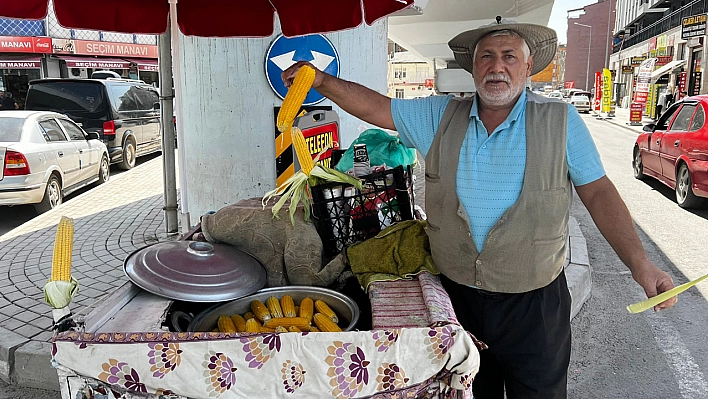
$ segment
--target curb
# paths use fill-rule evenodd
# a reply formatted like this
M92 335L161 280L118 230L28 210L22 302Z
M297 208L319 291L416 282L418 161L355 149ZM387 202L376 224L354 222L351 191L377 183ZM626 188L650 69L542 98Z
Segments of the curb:
M574 217L570 217L568 225L569 233L569 262L565 269L567 282L571 297L572 302L571 307L571 320L578 314L583 305L591 296L592 283L591 268L587 251L587 244L577 221Z

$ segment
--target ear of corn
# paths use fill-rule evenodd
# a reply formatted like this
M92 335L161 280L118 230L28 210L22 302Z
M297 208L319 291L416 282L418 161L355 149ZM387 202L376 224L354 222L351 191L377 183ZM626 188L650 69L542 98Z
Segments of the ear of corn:
M302 330L295 326L290 326L288 329L289 332L302 332Z
M267 299L266 304L272 318L279 318L283 317L283 312L279 303L278 299L273 296L272 296Z
M303 66L298 71L283 101L277 117L277 127L280 132L285 132L291 126L293 121L297 115L315 79L316 71L312 68L308 66Z
M320 313L331 319L334 323L338 323L339 321L337 316L325 302L321 300L317 300L314 305L315 309Z
M320 332L320 330L315 326L311 326L309 330L309 332Z
M264 326L267 327L274 328L278 326L289 327L294 326L302 330L309 329L310 323L307 319L297 317L291 318L281 317L283 318L273 318L264 323Z
M341 328L335 323L327 316L321 313L316 313L313 317L314 322L318 329L323 332L342 332Z
M284 317L296 317L297 315L295 308L294 302L293 298L289 295L284 295L281 299L281 307L283 314Z
M275 331L275 329L266 327L260 326L258 332L263 333L274 333Z
M43 289L45 300L53 309L59 309L66 308L78 291L78 283L71 275L71 270L73 243L74 228L73 219L62 216L58 224L55 241L53 254L51 276L49 280L45 285Z
M282 326L276 326L274 330L277 333L287 333L288 331L288 329Z
M222 332L237 332L237 330L232 319L229 316L225 315L221 315L218 319L218 327L221 333Z
M258 333L261 326L255 318L251 319L247 319L245 327L245 332L254 333Z
M231 317L237 332L244 332L245 330L245 325L246 321L242 316L238 314L235 314L231 316Z
M302 170L305 175L309 176L315 165L313 159L301 130L297 127L291 128L293 147L295 151Z
M254 316L253 312L249 311L250 312L246 312L243 317L244 317L245 320L252 319L250 318L255 318L255 314Z
M74 229L73 219L62 216L58 225L56 235L53 254L52 265L52 281L71 281L71 270L73 243Z
M251 309L256 318L263 322L269 321L272 317L268 309L262 302L258 300L251 301Z
M310 322L312 321L314 305L314 303L312 299L308 297L306 297L300 302L299 316L306 319Z

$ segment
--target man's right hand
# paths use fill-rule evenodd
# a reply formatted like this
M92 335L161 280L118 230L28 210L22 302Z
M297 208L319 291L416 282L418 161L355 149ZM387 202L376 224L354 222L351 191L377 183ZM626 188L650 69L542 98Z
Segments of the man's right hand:
M283 81L286 88L289 88L292 84L295 77L297 73L302 66L307 65L315 70L315 78L312 87L317 88L322 83L323 77L323 72L319 70L313 65L306 61L299 61L294 64L282 72L281 77Z

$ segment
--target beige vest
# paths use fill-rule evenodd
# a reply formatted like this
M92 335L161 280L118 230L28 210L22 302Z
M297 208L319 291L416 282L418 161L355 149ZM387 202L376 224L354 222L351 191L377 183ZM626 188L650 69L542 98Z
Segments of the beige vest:
M525 292L546 286L561 273L565 259L567 228L572 193L566 158L567 105L527 91L526 118L526 165L523 185L518 201L507 210L490 231L482 252L478 252L471 236L468 218L456 192L456 175L461 147L469 124L472 99L454 99L450 101L426 158L426 193L425 204L428 221L427 227L433 260L440 271L458 283L494 292L515 293Z

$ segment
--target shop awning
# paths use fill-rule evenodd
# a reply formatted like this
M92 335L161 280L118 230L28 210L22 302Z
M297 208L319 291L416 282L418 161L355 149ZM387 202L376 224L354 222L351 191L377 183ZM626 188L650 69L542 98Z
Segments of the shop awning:
M41 69L41 56L35 55L11 55L3 54L0 58L0 69Z
M686 61L684 60L675 60L677 61L672 61L668 63L660 68L652 72L651 76L651 80L654 81L658 79L662 76L672 71L677 68L681 67Z
M158 66L158 59L146 59L130 58L126 58L126 60L137 65L139 71L152 71L157 72L159 71Z
M130 62L123 59L111 58L78 57L60 56L59 58L65 61L68 68L81 68L104 69L130 69Z

